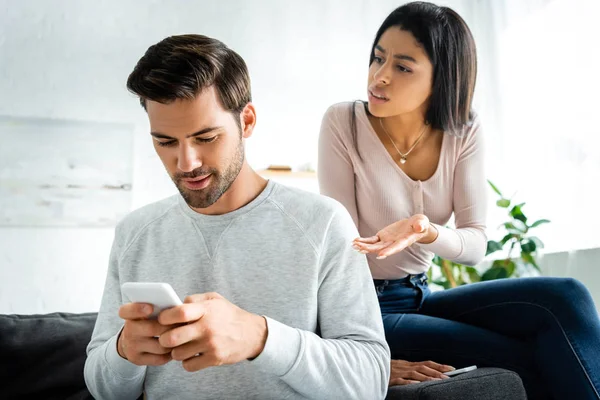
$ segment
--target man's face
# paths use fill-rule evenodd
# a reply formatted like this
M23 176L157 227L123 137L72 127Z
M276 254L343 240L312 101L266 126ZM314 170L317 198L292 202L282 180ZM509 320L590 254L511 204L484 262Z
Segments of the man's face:
M148 100L146 104L155 149L170 176L189 207L202 209L214 205L230 187L237 177L244 163L244 149L241 130L232 113L223 109L214 87L208 87L193 100L178 100L169 104L163 104Z

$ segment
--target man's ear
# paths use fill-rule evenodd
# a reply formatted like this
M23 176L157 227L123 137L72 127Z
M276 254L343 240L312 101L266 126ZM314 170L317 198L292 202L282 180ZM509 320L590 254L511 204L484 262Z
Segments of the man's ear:
M242 131L242 137L246 139L250 137L256 124L256 111L254 106L252 103L248 103L244 108L240 114L240 120Z

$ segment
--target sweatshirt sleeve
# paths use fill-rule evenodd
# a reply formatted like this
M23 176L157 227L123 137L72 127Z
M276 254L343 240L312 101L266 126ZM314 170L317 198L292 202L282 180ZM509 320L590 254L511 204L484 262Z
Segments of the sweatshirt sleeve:
M476 118L471 129L463 140L454 173L454 181L453 204L456 229L452 229L436 225L439 234L436 240L429 244L420 244L421 247L451 261L468 265L475 265L483 260L487 247L487 237L485 233L486 225L487 205L484 146L479 120Z
M88 389L95 399L137 399L142 393L146 370L146 366L138 366L122 358L117 351L117 338L123 326L123 322L118 315L119 308L122 304L119 275L119 260L121 250L118 226L115 239L113 243L101 306L90 343L87 348L87 357L84 369L84 377Z
M320 257L320 284L318 294L318 320L320 335L291 327L267 317L268 335L264 350L252 363L269 373L276 374L296 391L309 398L314 398L317 392L319 398L370 399L383 399L387 393L390 371L390 351L385 339L382 320L374 286L365 257L351 248L351 241L357 234L356 228L347 211L341 207L332 218L322 246Z
M349 150L343 138L342 126L337 115L337 111L338 105L334 105L327 110L322 120L319 139L318 152L318 178L320 193L336 200L343 204L350 214L354 222L355 226L358 226L358 215L356 203L354 169L350 156Z

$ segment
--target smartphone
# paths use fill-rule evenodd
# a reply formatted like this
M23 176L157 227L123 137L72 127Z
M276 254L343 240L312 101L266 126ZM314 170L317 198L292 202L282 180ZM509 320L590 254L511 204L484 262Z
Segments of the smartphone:
M167 283L143 282L127 282L121 285L122 294L126 297L129 302L138 303L145 303L153 305L153 312L149 318L152 319L156 319L160 313L164 310L183 304L182 302L172 287Z
M477 369L477 366L473 365L474 366L464 367L466 368L457 369L453 371L443 373L445 374L443 375L450 376L448 377L454 376L468 372L473 371Z

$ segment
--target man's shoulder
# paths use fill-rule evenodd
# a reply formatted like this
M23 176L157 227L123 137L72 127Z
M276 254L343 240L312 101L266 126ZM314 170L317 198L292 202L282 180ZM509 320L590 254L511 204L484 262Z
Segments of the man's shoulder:
M301 214L313 215L318 214L323 216L327 215L331 216L345 209L338 201L320 194L307 191L297 188L282 184L276 184L276 189L270 199L284 209L288 213L296 215L303 215ZM312 220L311 216L309 219Z
M287 217L295 221L309 237L316 242L321 242L328 231L332 222L341 220L345 223L350 222L352 229L353 225L350 215L343 205L334 199L319 194L280 184L277 185L270 199Z
M121 240L129 241L140 233L151 224L165 217L178 208L178 195L174 195L164 199L141 207L131 212L122 219L118 224L116 229L117 233L121 238Z

